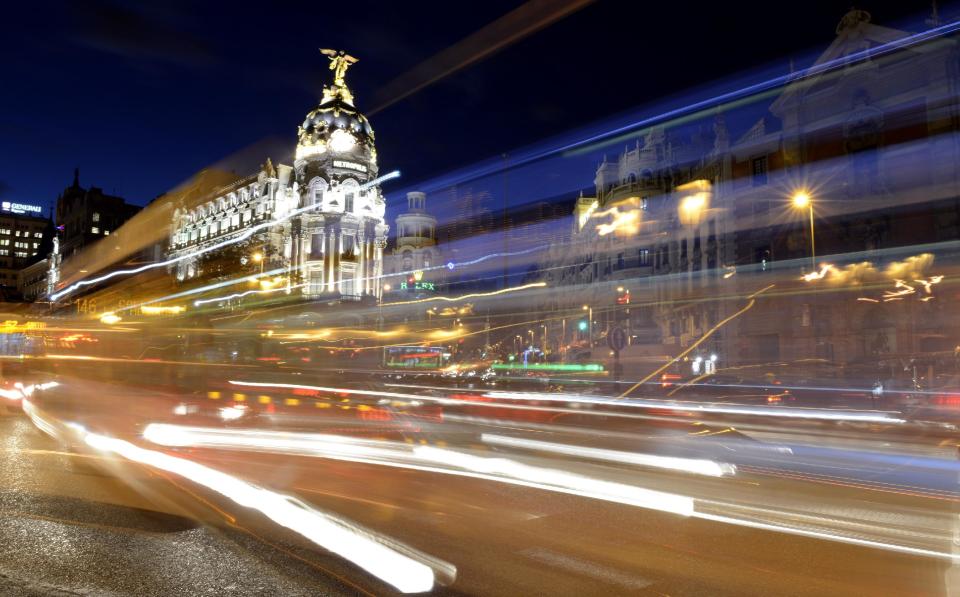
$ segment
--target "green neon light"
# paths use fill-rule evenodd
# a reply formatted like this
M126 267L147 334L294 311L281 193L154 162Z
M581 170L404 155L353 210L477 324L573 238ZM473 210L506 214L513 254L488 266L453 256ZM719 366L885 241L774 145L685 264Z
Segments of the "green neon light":
M521 364L503 363L492 364L492 367L495 371L500 370L522 370L551 371L600 372L604 371L603 365L597 364L552 364L536 363L525 365Z

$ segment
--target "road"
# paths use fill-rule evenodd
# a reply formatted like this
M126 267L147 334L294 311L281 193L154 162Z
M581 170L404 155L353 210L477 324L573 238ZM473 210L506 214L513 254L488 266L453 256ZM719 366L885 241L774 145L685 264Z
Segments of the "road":
M788 475L777 450L796 445L797 433L766 430L763 443L745 436L699 447L701 456L726 451L738 464L737 473L716 477L552 453L547 447L578 445L625 454L640 449L681 452L659 432L639 444L616 435L618 421L605 418L588 443L579 418L552 427L515 419L495 425L461 409L444 419L391 430L386 422L364 418L364 448L378 451L361 459L338 444L324 444L306 433L341 434L352 451L358 430L330 413L361 411L355 400L331 408L306 407L324 399L307 397L242 426L228 427L197 417L170 415L185 397L161 391L60 376L61 387L34 395L29 402L57 424L80 422L89 433L121 439L152 453L166 454L298 500L433 563L439 594L862 595L947 595L951 560L781 532L793 529L949 554L957 496L916 471L938 464L957 474L934 451L889 468L884 458L898 452L895 442L884 441L886 453L847 438L828 454L811 452ZM184 475L138 464L115 452L75 448L74 454L36 429L25 416L16 414L0 420L5 441L3 544L0 573L25 593L62 591L157 595L209 591L243 594L318 592L385 595L393 588L294 528L275 523L268 514ZM551 471L593 481L693 498L697 515L678 514L613 498L610 493L588 497L555 479L537 480ZM166 446L142 437L147 424L161 422L225 431L217 445ZM253 430L310 438L311 445L236 445ZM833 468L833 475L794 474L812 465ZM472 461L436 464L451 452ZM766 453L771 467L743 464ZM237 403L217 395L217 408ZM750 452L731 452L749 440ZM743 523L773 526L781 531L754 528ZM472 462L491 469L464 471ZM873 473L863 453L875 457ZM821 438L815 448L831 450Z

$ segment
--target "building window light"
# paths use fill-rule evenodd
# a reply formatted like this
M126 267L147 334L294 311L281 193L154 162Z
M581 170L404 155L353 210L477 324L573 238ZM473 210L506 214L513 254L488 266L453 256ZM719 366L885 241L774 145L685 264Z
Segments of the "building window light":
M109 230L105 230L104 233L104 235L109 235L110 233L110 231Z
M95 234L99 234L99 228L97 227L92 227L91 229L91 233Z
M95 223L100 221L100 216L99 212L94 212L92 215L92 222L94 222Z

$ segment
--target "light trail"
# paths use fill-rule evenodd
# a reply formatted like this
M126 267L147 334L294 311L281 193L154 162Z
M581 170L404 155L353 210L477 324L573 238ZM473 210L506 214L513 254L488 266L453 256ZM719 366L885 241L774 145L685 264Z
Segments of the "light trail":
M619 463L625 463L716 477L731 476L736 474L736 466L726 463L719 463L711 460L661 456L565 444L483 433L480 441L493 445L541 451Z
M134 274L170 265L224 248L250 238L255 232L272 227L303 213L318 209L321 205L311 205L306 207L292 210L281 217L253 226L233 237L207 247L173 258L126 270L118 270L95 278L79 281L58 292L50 295L50 300L57 300L83 287L102 282L117 276ZM376 185L381 182L400 177L400 171L394 171L367 183L365 188Z
M74 434L87 445L100 452L116 454L130 461L175 474L215 492L240 505L259 511L274 522L305 537L321 547L346 559L404 593L415 593L429 591L435 587L434 567L440 565L446 574L455 575L456 567L418 553L414 550L352 523L316 509L292 496L275 492L198 463L161 452L142 448L127 441L87 431L83 426L73 423L62 423L65 430ZM24 409L38 428L56 434L59 422L48 417L29 401L24 400Z
M592 498L687 516L693 511L693 500L687 497L544 467L529 465L505 458L477 456L463 452L426 446L413 446L403 443L329 435L187 427L163 424L150 424L144 431L144 438L156 444L172 447L203 447L263 450L446 474L471 477Z
M300 284L289 287L282 287L270 289L255 289L223 296L204 299L199 299L194 301L194 306L198 306L209 303L230 300L240 298L253 294L268 294L282 291L286 291L307 286L307 284Z
M886 550L960 562L960 556L945 552L925 549L866 539L844 536L838 534L747 520L731 517L701 512L693 512L692 517L710 521L771 531L869 547Z
M959 557L945 552L809 529L762 522L710 513L704 509L723 507L761 509L735 504L729 504L658 491L550 468L536 466L501 457L478 456L466 452L428 446L412 446L395 442L328 435L175 426L164 424L150 424L143 433L148 441L170 447L202 447L277 452L481 479L661 511L727 524L742 526L941 559L955 559ZM540 450L545 442L521 439L533 449ZM831 520L816 516L827 523ZM485 435L485 439L500 437ZM763 510L776 515L777 511Z
M658 375L680 359L691 352L715 333L720 328L748 311L755 305L757 296L776 286L772 284L750 295L748 304L740 310L724 319L708 330L696 341L685 350L653 372L633 385L620 395L620 398L625 398L638 387Z
M548 394L509 392L487 392L481 397L513 401L561 402L571 404L583 404L642 409L672 410L710 414L735 414L740 415L873 423L903 424L907 421L882 411L864 411L791 407L769 407L653 400L611 398L568 394ZM309 390L321 392L409 400L429 401L449 405L466 405L490 408L515 408L521 410L535 410L555 412L570 412L582 415L609 416L630 416L611 411L587 411L572 409L557 409L526 405L493 404L487 401L475 401L391 392L294 384L229 380L230 385Z
M392 306L414 304L437 301L457 302L465 299L494 296L534 288L539 288L547 286L545 282L539 282L483 293L472 293L455 297L450 297L440 296L414 300L388 303L384 303L383 306Z
M278 268L254 275L246 275L229 280L223 281L157 298L124 307L117 308L114 312L120 312L128 310L132 310L156 303L172 300L198 294L241 283L259 279L260 276L270 276L289 273L286 268ZM491 259L524 255L545 249L546 245L519 251L487 255L454 265L454 267L461 267L475 265ZM449 265L438 265L425 268L362 278L367 281L397 277L405 277L413 274L418 271L429 271L441 269L449 269ZM292 271L302 270L306 266L299 266Z

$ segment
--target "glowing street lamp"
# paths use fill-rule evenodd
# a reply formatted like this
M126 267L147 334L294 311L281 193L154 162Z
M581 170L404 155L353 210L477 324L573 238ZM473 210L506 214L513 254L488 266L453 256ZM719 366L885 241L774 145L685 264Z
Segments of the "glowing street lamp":
M795 193L792 198L792 203L794 207L800 210L806 209L809 215L811 258L812 271L816 271L815 236L814 221L813 202L810 196L806 191L800 190Z
M251 256L252 262L260 264L260 272L262 276L264 270L264 266L263 262L264 260L264 256L262 252L256 252Z

